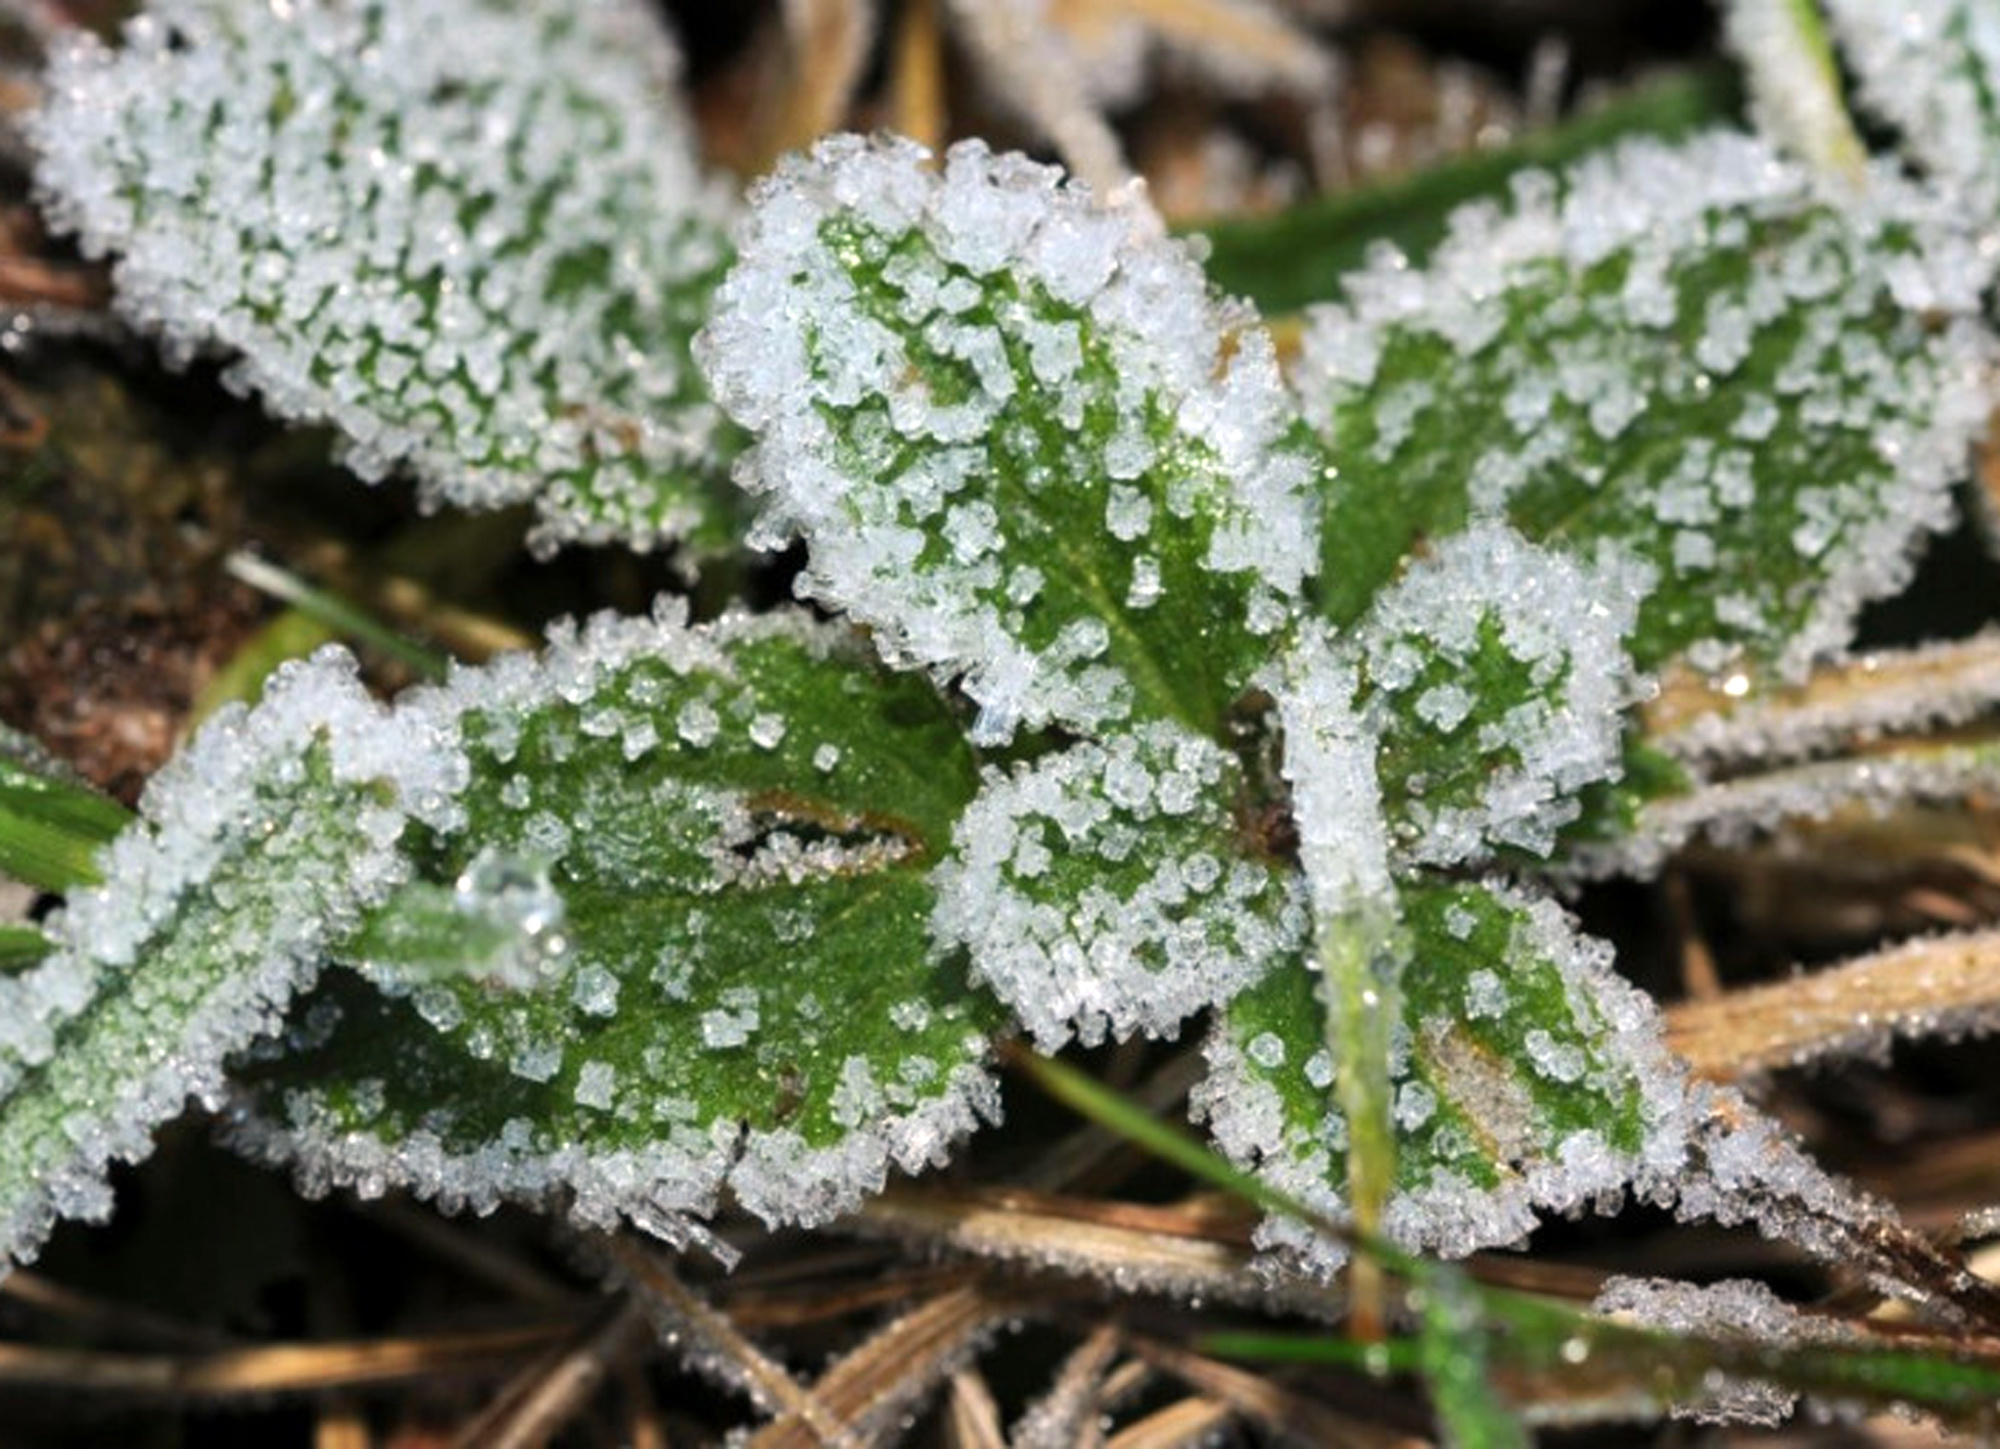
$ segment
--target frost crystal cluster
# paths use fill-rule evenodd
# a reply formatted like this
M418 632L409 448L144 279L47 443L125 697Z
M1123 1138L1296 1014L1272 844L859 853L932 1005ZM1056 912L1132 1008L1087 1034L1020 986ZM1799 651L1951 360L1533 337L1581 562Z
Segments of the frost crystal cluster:
M1630 718L1659 671L1728 668L1751 696L1846 648L1858 608L1902 585L1982 422L1992 354L1981 249L1938 188L1879 170L1841 191L1747 134L1625 145L1462 212L1428 266L1385 255L1312 313L1292 376L1253 310L1221 298L1135 195L1099 198L1049 168L967 143L938 160L907 141L834 138L757 185L732 241L663 87L671 59L625 7L413 0L243 8L176 0L135 23L118 54L82 42L57 61L39 131L51 216L119 258L125 307L180 352L217 345L281 413L334 422L367 472L407 462L442 500L537 503L543 540L689 537L729 517L691 480L734 461L761 549L804 544L800 592L839 617L605 618L381 707L335 656L300 667L200 737L52 929L54 954L0 988L0 1248L30 1253L54 1216L104 1211L102 1172L191 1094L226 1106L233 1140L319 1190L403 1188L476 1210L519 1197L685 1239L726 1198L774 1222L823 1222L997 1114L989 1045L1014 1030L1044 1049L1209 1026L1197 1111L1224 1152L1317 1209L1450 1254L1521 1239L1541 1214L1645 1198L1840 1248L1856 1202L1734 1098L1692 1083L1663 1045L1657 1010L1534 881L1594 848L1646 860L1645 813L1692 796L1701 762L1651 751ZM1270 1222L1265 1239L1316 1271L1343 1255L1298 1222ZM1991 131L1965 124L1981 167L1928 158L1940 179L1992 174ZM1990 53L1975 26L1948 28L1961 70Z

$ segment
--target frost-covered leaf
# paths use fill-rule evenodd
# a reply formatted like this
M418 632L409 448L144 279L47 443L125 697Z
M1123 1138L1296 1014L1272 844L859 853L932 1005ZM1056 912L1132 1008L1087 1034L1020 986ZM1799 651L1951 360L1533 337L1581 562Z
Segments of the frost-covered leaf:
M311 0L271 8L214 0L162 0L129 27L117 53L81 35L55 57L34 129L47 214L93 254L116 253L119 306L180 357L209 348L236 355L227 377L287 418L330 422L346 436L349 462L367 478L408 464L431 500L481 508L533 502L537 543L618 540L640 548L687 535L722 538L726 490L711 486L727 431L702 389L687 349L726 257L724 194L699 174L689 125L672 96L679 61L654 17L637 1Z
M296 991L311 982L326 948L401 881L405 867L396 845L412 819L448 825L459 780L456 751L413 719L391 717L359 688L351 660L332 651L275 675L257 711L225 710L149 786L140 821L98 856L102 885L75 892L47 928L55 948L37 967L0 979L0 1267L32 1254L57 1217L104 1217L110 1208L108 1164L146 1156L153 1128L180 1112L190 1094L213 1102L221 1091L223 1058L271 1028Z
M1562 1211L1666 1180L1684 1163L1689 1143L1681 1079L1661 1043L1657 1014L1646 999L1609 970L1609 948L1580 936L1554 903L1476 883L1403 883L1397 893L1409 946L1390 1052L1397 1140L1395 1188L1383 1224L1399 1243L1455 1255L1517 1240L1533 1227L1536 1209ZM1348 1124L1331 1099L1337 1068L1324 1038L1316 978L1300 965L1285 965L1239 996L1221 1017L1207 1047L1212 1072L1195 1099L1224 1154L1305 1203L1337 1217L1344 1214ZM1308 1262L1330 1268L1341 1251L1300 1224L1273 1218L1261 1231L1267 1244L1300 1249Z
M452 720L470 766L460 823L413 846L416 879L339 952L389 997L331 982L282 1057L260 1069L261 1107L241 1136L261 1155L293 1159L308 1187L396 1185L473 1207L567 1192L577 1218L604 1225L623 1215L676 1237L724 1188L766 1219L813 1222L850 1207L895 1163L911 1169L935 1161L994 1104L982 1059L1005 1013L928 949L929 871L978 779L960 727L926 679L888 674L848 632L783 614L689 630L674 622L596 620L580 639L557 638L547 656L470 672L403 707ZM437 927L455 911L496 947L483 961Z
M937 175L912 143L831 139L759 188L733 271L698 348L718 400L758 437L738 476L769 501L757 533L767 545L797 533L811 546L802 590L870 626L889 658L957 674L982 709L975 735L989 742L1050 721L1094 730L1132 715L1174 718L1210 735L1263 656L1315 559L1311 468L1266 334L1212 298L1196 264L1132 197L1103 207L1048 168L969 144L954 149Z
M1984 334L1973 320L1981 274L1969 252L1918 217L1919 204L1882 175L1866 199L1821 199L1810 178L1752 139L1717 133L1675 149L1644 141L1581 163L1557 180L1538 173L1518 177L1511 209L1466 208L1429 268L1418 274L1387 262L1349 279L1347 303L1314 314L1299 374L1308 409L1339 469L1327 488L1320 589L1324 611L1339 624L1355 620L1420 539L1452 533L1474 515L1502 515L1531 540L1600 560L1610 549L1655 575L1630 642L1637 663L1649 670L1684 652L1702 669L1735 659L1788 676L1846 642L1857 608L1906 581L1914 542L1949 517L1949 490L1986 415Z
M2000 217L2000 13L1982 0L1901 0L1894 5L1875 0L1821 0L1842 57L1854 75L1861 102L1896 127L1903 146L1933 180L1951 193L1968 218L1987 225Z
M1004 773L992 769L958 827L954 854L939 868L933 930L941 943L966 947L974 974L998 992L1040 1047L1052 1051L1074 1036L1089 1046L1110 1035L1174 1035L1186 1016L1227 999L1301 946L1306 914L1283 866L1259 853L1242 813L1248 808L1242 764L1220 747L1173 724L1156 721L1100 744L1086 742Z
M1624 644L1641 591L1626 569L1592 569L1528 544L1505 525L1482 522L1444 540L1378 596L1346 644L1358 663L1357 707L1380 738L1376 767L1394 855L1404 865L1453 866L1504 847L1546 856L1560 830L1577 817L1581 790L1619 771L1622 711L1635 695Z

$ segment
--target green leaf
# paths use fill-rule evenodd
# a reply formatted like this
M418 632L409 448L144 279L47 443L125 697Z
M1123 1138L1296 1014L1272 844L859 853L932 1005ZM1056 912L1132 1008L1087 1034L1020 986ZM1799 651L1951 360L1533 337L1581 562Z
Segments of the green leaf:
M724 193L700 175L690 124L670 99L679 61L652 14L632 0L503 4L495 0L303 0L279 13L217 0L163 0L128 28L120 52L80 37L55 57L34 131L47 215L93 254L116 253L119 306L181 359L202 348L236 355L227 377L287 418L331 423L346 436L350 465L370 479L407 464L430 499L479 509L533 502L535 544L618 540L642 549L689 535L713 546L729 533L731 500L712 483L730 436L703 392L687 351L726 258Z
M117 835L133 817L122 806L32 755L15 755L6 736L0 734L0 873L42 890L59 891L99 880L95 853Z
M1620 772L1622 710L1637 694L1623 642L1632 625L1640 591L1626 569L1590 569L1527 543L1505 525L1482 522L1445 539L1379 594L1344 646L1357 662L1357 706L1380 738L1376 766L1393 855L1401 865L1455 866L1504 849L1547 856L1560 830L1578 818L1584 789Z
M1327 489L1319 599L1327 616L1341 625L1359 618L1408 553L1480 516L1503 516L1532 541L1653 575L1629 645L1641 669L1684 656L1704 671L1732 665L1788 677L1847 641L1858 608L1907 581L1915 542L1950 516L1949 491L1987 414L1981 375L1989 347L1976 323L1978 272L1885 177L1868 200L1821 199L1809 178L1751 139L1718 133L1677 149L1637 142L1555 178L1522 176L1511 210L1467 209L1424 274L1384 263L1349 280L1348 304L1315 313L1299 372L1308 408L1339 471Z
M53 948L37 966L0 978L0 1265L31 1255L57 1217L103 1217L109 1211L108 1166L147 1155L152 1128L178 1113L190 1095L212 1102L219 1096L223 1058L274 1026L295 992L312 980L324 951L401 878L396 842L412 817L440 820L448 810L454 756L447 742L374 704L357 683L351 659L329 652L276 674L258 711L224 710L149 784L143 817L97 857L103 884L75 890L45 926Z
M1267 336L1245 315L1217 304L1193 260L1134 199L1100 207L1050 169L969 144L953 149L939 176L914 144L833 138L759 187L742 240L743 260L722 288L699 350L720 402L758 437L739 479L769 500L756 537L766 544L801 535L811 548L801 589L871 627L888 658L959 675L981 710L974 737L985 744L1052 722L1095 731L1133 716L1174 719L1209 735L1266 655L1312 565L1312 469Z
M558 639L549 657L455 680L456 721L469 769L458 821L413 846L414 879L338 952L390 998L336 980L304 1017L324 1023L257 1072L261 1121L242 1136L261 1155L294 1160L308 1186L401 1184L456 1205L567 1192L577 1218L606 1225L622 1215L679 1238L726 1185L743 1205L773 1221L816 1222L853 1206L895 1163L909 1170L935 1161L995 1103L983 1059L1005 1013L929 947L925 924L936 899L928 874L978 778L960 727L927 680L887 673L847 631L786 615L734 617L698 632L603 620L580 640Z
M931 926L940 943L965 947L974 973L1007 1003L1039 1046L1052 1052L1074 1036L1087 1045L1132 1034L1175 1035L1186 1016L1225 1000L1303 945L1306 915L1291 870L1260 854L1247 829L1245 772L1233 755L1180 727L1159 721L1099 744L1086 742L1003 773L993 769L959 825L953 855L937 870L938 903Z
M1642 1193L1673 1179L1690 1151L1682 1079L1661 1044L1657 1014L1644 997L1610 972L1607 947L1579 936L1555 904L1494 885L1403 882L1397 891L1409 950L1399 984L1401 1016L1390 1033L1398 1173L1383 1229L1398 1244L1455 1255L1518 1240L1534 1226L1536 1209L1569 1211L1630 1187ZM1197 1091L1196 1104L1225 1155L1324 1215L1344 1217L1348 1123L1330 1098L1338 1067L1326 1046L1316 977L1298 965L1286 965L1235 999L1207 1044L1212 1076ZM1325 1270L1341 1261L1345 1250L1296 1223L1272 1218L1260 1229L1260 1242L1298 1252L1306 1264Z
M0 972L10 972L33 964L43 958L52 948L52 943L40 929L32 925L0 924Z

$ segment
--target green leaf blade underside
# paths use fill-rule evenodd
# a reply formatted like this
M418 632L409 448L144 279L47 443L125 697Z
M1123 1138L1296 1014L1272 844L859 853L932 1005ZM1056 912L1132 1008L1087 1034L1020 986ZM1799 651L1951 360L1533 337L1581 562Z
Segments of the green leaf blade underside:
M1395 1094L1397 1180L1384 1221L1386 1235L1403 1246L1454 1255L1516 1241L1533 1227L1537 1209L1565 1211L1629 1187L1642 1190L1683 1161L1687 1147L1673 1116L1681 1081L1658 1038L1657 1016L1640 995L1609 972L1606 950L1576 935L1554 903L1479 884L1403 884L1398 889L1410 954L1400 978L1402 1021L1390 1064ZM1223 1015L1208 1046L1212 1077L1198 1091L1198 1102L1223 1153L1328 1216L1343 1217L1347 1129L1333 1102L1334 1062L1325 1047L1316 982L1309 972L1287 965L1239 996ZM1340 1249L1295 1224L1268 1220L1259 1241L1298 1253L1307 1267L1326 1269L1341 1260Z
M1054 1051L1074 1037L1089 1045L1134 1033L1172 1037L1189 1015L1221 1002L1303 947L1307 916L1294 871L1260 855L1248 829L1244 769L1229 752L1177 726L1155 721L1101 744L1086 742L1003 773L991 771L960 824L952 855L936 872L940 899L931 926L941 944L964 947L975 975L1004 1000L1042 1050Z
M1350 279L1349 305L1316 312L1300 373L1309 411L1339 472L1327 491L1319 602L1336 624L1356 619L1408 552L1480 515L1502 516L1532 541L1597 559L1609 552L1654 575L1629 644L1643 670L1683 657L1705 670L1742 662L1755 674L1792 676L1847 641L1859 605L1906 582L1915 541L1950 517L1948 491L1985 416L1978 382L1987 348L1970 322L1976 287L1925 225L1891 209L1906 199L1881 177L1881 195L1842 206L1816 198L1809 180L1750 139L1717 134L1676 150L1636 144L1560 178L1524 177L1511 213L1467 213L1426 276L1379 270Z
M132 815L116 802L58 773L0 755L0 873L37 889L55 891L96 882L100 878L93 855L131 822Z
M1196 265L1133 205L1098 207L1047 168L964 145L933 175L914 145L836 137L762 186L743 238L744 261L726 283L700 349L720 401L757 439L740 479L769 500L758 534L765 543L802 535L812 549L802 588L871 627L890 658L958 675L982 709L974 734L985 743L1052 722L1093 730L1132 716L1174 719L1211 736L1262 658L1311 565L1311 461L1264 333L1214 302Z
M329 653L275 676L263 708L221 714L149 786L143 818L98 856L103 884L75 891L47 927L52 949L32 968L0 978L0 1266L32 1256L58 1217L103 1218L110 1209L109 1165L146 1156L153 1128L179 1113L189 1096L218 1100L223 1059L273 1027L297 990L311 982L325 948L393 885L401 870L393 844L415 814L441 808L450 774L450 752L427 733L402 731L359 687L351 661Z
M734 500L720 479L733 436L707 400L688 350L726 259L727 200L699 171L689 124L671 98L679 60L654 17L627 0L506 5L484 0L376 0L350 6L307 0L277 15L216 0L162 0L131 26L118 53L81 38L58 54L35 127L41 189L50 217L93 254L116 253L119 306L181 359L204 348L237 355L228 376L287 419L332 423L345 436L349 463L370 479L407 465L431 501L483 509L533 502L536 546L613 541L644 549L683 537L718 547L734 529Z
M258 1071L260 1108L242 1138L261 1155L293 1159L307 1185L400 1183L455 1204L567 1193L575 1216L602 1225L623 1216L680 1237L726 1185L745 1206L774 1221L822 1221L879 1185L888 1165L929 1165L995 1106L983 1059L1006 1014L931 951L925 926L936 898L927 873L978 778L961 729L926 679L888 673L844 630L784 615L729 619L652 651L639 639L581 647L601 665L536 665L539 679L495 677L458 717L471 778L459 797L464 822L415 847L416 878L339 953L394 999L357 1006L350 987L329 996L328 1031ZM448 932L454 911L476 932Z

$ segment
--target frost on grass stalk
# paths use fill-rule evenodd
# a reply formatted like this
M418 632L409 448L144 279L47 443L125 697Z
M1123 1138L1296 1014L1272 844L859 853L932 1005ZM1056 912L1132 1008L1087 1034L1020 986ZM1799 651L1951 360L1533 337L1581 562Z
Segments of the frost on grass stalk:
M730 539L730 502L713 483L727 436L687 354L726 256L726 194L701 175L676 94L678 55L637 0L512 5L486 0L376 0L255 7L214 0L164 0L129 25L119 51L81 35L55 55L34 129L46 215L94 254L117 254L118 306L180 359L210 349L234 358L225 376L285 418L333 424L344 437L347 461L366 478L409 466L428 500L478 508L533 503L537 545L614 540L640 548L687 536L714 548Z

